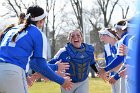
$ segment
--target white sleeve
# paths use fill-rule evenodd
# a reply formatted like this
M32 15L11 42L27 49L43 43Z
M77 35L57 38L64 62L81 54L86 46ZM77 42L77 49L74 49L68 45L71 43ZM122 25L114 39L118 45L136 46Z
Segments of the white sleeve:
M66 50L65 46L64 48L60 48L60 49L56 54L54 57L54 58L58 58L62 52L66 51Z

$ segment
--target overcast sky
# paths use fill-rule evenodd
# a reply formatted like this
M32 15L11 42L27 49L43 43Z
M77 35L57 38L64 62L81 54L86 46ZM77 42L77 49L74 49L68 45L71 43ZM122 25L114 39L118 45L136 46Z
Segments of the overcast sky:
M126 2L122 2L122 0L120 0L122 5L123 3L125 7L125 5L126 3L130 5L130 8L128 16L131 17L134 15L135 11L134 12L135 7L134 4L135 3L129 2L133 0L126 0ZM83 6L84 10L85 8L89 10L94 6L95 6L95 3L92 3L97 0L82 0L83 2ZM6 9L4 5L6 4L2 3L3 2L6 0L0 0L0 15L4 15L6 13L8 12L6 11L11 12L7 9ZM121 11L119 7L116 7L114 12L113 17L116 16L115 19L113 19L114 22L118 20L120 20L121 16L119 15L121 15ZM62 5L67 1L69 0L56 0L56 9L59 9L64 6ZM43 7L44 6L45 9L45 4L43 0L37 0L38 3L43 5L40 5ZM71 5L70 4L65 8L68 8L64 10L68 11L73 11ZM31 0L26 0L26 1L26 3L31 2ZM25 1L25 0L22 0L24 1Z

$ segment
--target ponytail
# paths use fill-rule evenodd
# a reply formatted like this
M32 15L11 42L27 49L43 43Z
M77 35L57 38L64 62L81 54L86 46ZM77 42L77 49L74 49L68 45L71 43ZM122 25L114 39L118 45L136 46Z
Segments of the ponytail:
M27 16L26 14L25 19L26 19L24 27L21 29L16 33L15 34L12 38L12 42L15 42L16 38L18 35L19 34L27 29L30 24L36 25L39 20L41 20L47 16L43 9L37 5L34 5L30 7L27 9Z
M32 21L31 20L31 16L30 16L26 19L24 27L19 30L12 38L12 42L15 42L17 35L22 32L26 30L29 25L32 24L36 25L36 22Z
M1 42L7 32L13 27L16 25L14 24L12 24L8 26L0 33L0 40Z

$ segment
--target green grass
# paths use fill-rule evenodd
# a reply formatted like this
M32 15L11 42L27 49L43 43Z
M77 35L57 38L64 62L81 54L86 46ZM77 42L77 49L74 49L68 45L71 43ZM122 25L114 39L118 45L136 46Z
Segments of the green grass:
M53 82L50 82L50 81L46 83L44 82L36 82L33 86L29 88L29 93L61 93L60 90L60 86L57 84ZM102 80L99 78L90 78L89 80L89 84L90 88L89 86L90 93L111 93L111 85L107 83L106 83Z

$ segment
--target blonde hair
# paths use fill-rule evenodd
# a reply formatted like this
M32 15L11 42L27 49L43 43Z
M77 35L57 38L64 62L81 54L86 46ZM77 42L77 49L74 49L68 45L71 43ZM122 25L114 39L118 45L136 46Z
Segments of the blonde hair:
M76 30L71 30L68 35L68 40L70 40L71 34L72 33L76 31L80 32L81 37L83 37L83 33L79 30L81 29L74 29Z

